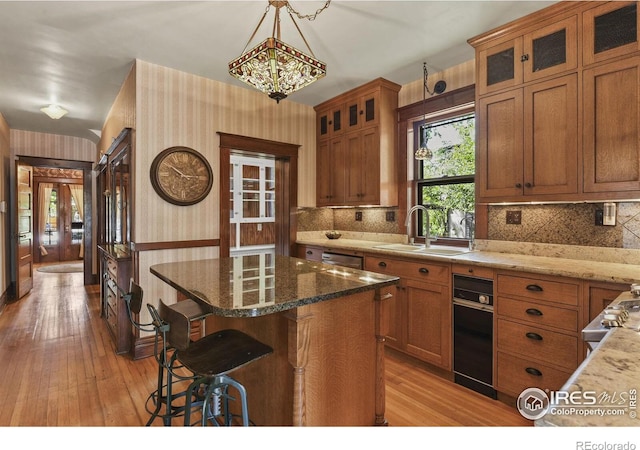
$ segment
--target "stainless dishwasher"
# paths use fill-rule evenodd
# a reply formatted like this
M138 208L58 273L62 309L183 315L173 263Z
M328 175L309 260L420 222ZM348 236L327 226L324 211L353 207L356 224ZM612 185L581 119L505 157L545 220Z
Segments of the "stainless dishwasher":
M454 382L495 399L497 398L497 393L493 386L493 280L454 274L453 279L453 326Z
M363 268L363 257L359 256L342 254L330 252L323 252L322 257L322 262L325 263L344 267L362 270Z

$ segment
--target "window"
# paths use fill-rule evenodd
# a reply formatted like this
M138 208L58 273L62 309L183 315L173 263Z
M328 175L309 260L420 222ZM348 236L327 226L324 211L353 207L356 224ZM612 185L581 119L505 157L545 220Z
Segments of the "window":
M475 121L473 105L465 105L464 107L432 114L424 120L414 124L414 152L420 146L425 146L430 150L432 157L426 160L416 161L417 203L429 207L429 234L431 238L465 241L472 239L475 215ZM419 219L421 225L417 231L418 236L425 237L427 218L420 214Z

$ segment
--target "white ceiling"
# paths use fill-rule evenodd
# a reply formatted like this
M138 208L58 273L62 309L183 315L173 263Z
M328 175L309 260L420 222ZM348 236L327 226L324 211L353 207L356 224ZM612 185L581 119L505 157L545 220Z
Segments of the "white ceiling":
M228 75L228 62L240 55L268 5L268 1L235 1L0 1L0 110L11 128L83 137L96 142L98 138L91 130L100 130L110 107L134 60L138 59L239 86L246 86ZM327 64L327 77L289 96L287 100L314 105L377 77L383 77L402 85L422 78L422 63L426 60L430 73L437 72L475 58L467 39L556 2L531 1L376 1L335 0L314 21L296 20L316 57ZM306 47L283 9L281 14L282 40L305 51ZM60 120L51 120L38 110L53 101L71 112ZM311 14L323 5L324 1L291 0L291 5L302 14ZM274 7L250 45L252 46L272 34Z

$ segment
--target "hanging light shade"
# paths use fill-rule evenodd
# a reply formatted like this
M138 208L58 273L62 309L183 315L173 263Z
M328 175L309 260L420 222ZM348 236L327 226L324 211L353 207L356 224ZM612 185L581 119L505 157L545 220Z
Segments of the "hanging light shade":
M280 8L286 7L290 17L304 42L309 47L306 41L293 17L293 13L297 14L299 18L315 19L315 16L328 7L330 0L312 16L303 16L293 10L287 1L277 1L271 0L263 16L254 32L250 38L245 50L259 29L271 6L276 7L273 31L273 35L240 56L229 63L229 73L236 78L267 94L278 102L294 92L318 80L326 75L326 64L318 60L309 48L310 55L287 44L280 39Z
M426 123L427 118L426 109L426 96L427 92L432 96L435 94L440 94L444 92L446 88L446 82L442 81L439 81L435 84L433 93L428 86L428 71L426 63L425 61L423 64L423 98L422 102L423 110L423 119ZM417 160L429 160L433 157L432 152L427 146L428 140L428 136L420 136L419 143L421 144L414 154L414 158Z

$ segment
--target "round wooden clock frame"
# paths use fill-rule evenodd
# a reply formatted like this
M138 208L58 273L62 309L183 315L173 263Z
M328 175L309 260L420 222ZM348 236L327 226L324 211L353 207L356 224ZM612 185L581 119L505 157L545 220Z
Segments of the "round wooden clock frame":
M204 156L195 150L187 147L176 146L165 149L155 157L151 165L150 172L151 183L158 195L166 201L176 205L183 206L193 205L203 200L209 193L213 184L213 173L210 165Z

